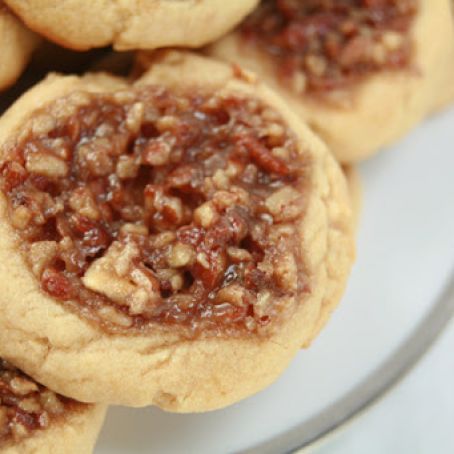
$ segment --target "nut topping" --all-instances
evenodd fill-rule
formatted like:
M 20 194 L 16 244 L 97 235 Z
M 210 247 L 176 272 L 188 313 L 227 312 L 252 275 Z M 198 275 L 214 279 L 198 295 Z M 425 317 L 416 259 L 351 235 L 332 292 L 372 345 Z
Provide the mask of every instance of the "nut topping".
M 368 75 L 384 70 L 400 70 L 410 67 L 413 46 L 410 31 L 417 9 L 417 0 L 381 0 L 377 1 L 361 0 L 308 0 L 304 1 L 286 0 L 262 0 L 261 4 L 244 22 L 241 27 L 241 33 L 246 42 L 254 44 L 270 58 L 274 61 L 274 67 L 279 68 L 281 78 L 296 94 L 309 93 L 325 94 L 328 92 L 345 88 Z
M 0 358 L 0 449 L 11 441 L 18 443 L 22 439 L 31 435 L 34 431 L 46 429 L 53 422 L 64 416 L 65 411 L 70 411 L 82 405 L 58 395 L 38 384 L 4 360 Z
M 292 132 L 273 109 L 257 100 L 245 97 L 207 94 L 193 90 L 189 93 L 173 93 L 161 87 L 149 86 L 111 94 L 77 93 L 35 112 L 14 145 L 5 150 L 0 165 L 0 188 L 8 197 L 11 222 L 21 239 L 31 270 L 40 282 L 43 292 L 110 332 L 155 330 L 160 327 L 178 326 L 184 335 L 215 334 L 242 335 L 251 332 L 267 333 L 279 319 L 290 315 L 307 289 L 298 236 L 298 224 L 304 215 L 307 170 L 311 166 Z M 39 128 L 38 118 L 46 118 L 46 128 Z M 66 103 L 67 116 L 61 115 L 60 103 Z M 32 399 L 22 404 L 29 409 L 36 405 Z

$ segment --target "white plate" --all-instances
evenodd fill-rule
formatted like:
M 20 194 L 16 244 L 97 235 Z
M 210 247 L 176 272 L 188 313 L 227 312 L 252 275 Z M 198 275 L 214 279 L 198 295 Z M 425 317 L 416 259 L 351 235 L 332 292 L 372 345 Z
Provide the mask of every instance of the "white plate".
M 358 258 L 347 293 L 326 329 L 309 350 L 300 352 L 286 372 L 274 385 L 257 395 L 226 409 L 202 415 L 174 415 L 152 408 L 138 410 L 119 408 L 111 408 L 95 453 L 217 453 L 222 454 L 256 449 L 261 452 L 285 452 L 307 443 L 334 428 L 364 406 L 395 379 L 422 351 L 424 346 L 450 314 L 453 304 L 441 300 L 436 313 L 431 312 L 451 278 L 454 265 L 454 110 L 427 122 L 392 150 L 383 153 L 361 166 L 364 188 L 363 210 L 358 241 Z

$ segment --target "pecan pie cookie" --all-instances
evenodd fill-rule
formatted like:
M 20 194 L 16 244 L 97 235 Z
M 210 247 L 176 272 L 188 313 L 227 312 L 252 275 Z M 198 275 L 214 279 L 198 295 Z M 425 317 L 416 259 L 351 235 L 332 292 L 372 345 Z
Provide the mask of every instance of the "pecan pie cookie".
M 4 89 L 13 84 L 20 75 L 28 62 L 32 53 L 39 41 L 36 35 L 25 27 L 10 11 L 4 4 L 4 2 L 0 0 L 0 49 L 1 53 L 0 64 L 0 90 Z
M 91 453 L 104 418 L 105 410 L 104 406 L 83 404 L 56 394 L 45 387 L 39 384 L 0 357 L 0 451 L 4 454 L 29 454 L 36 453 L 43 454 L 47 453 L 52 454 L 64 453 L 85 454 Z
M 78 50 L 83 50 L 112 44 L 117 49 L 151 49 L 172 46 L 197 47 L 212 42 L 227 32 L 243 19 L 257 4 L 259 0 L 155 0 L 127 1 L 95 0 L 89 1 L 67 0 L 4 0 L 30 28 L 61 45 Z
M 233 32 L 209 49 L 210 55 L 238 64 L 257 73 L 286 99 L 289 103 L 326 141 L 337 158 L 343 162 L 351 162 L 360 160 L 398 139 L 425 116 L 452 100 L 454 73 L 454 35 L 448 0 L 384 0 L 376 1 L 354 0 L 263 0 L 259 7 Z
M 361 177 L 358 170 L 355 166 L 351 165 L 347 165 L 342 167 L 344 174 L 346 178 L 349 190 L 351 201 L 353 213 L 353 223 L 355 227 L 358 227 L 362 210 L 363 196 Z
M 0 120 L 0 353 L 14 353 L 15 361 L 31 375 L 64 394 L 83 401 L 96 401 L 139 406 L 153 404 L 177 412 L 202 411 L 223 407 L 256 392 L 275 380 L 303 344 L 308 344 L 339 301 L 354 257 L 352 211 L 345 176 L 322 142 L 289 110 L 284 102 L 251 75 L 230 66 L 188 53 L 172 51 L 155 54 L 149 70 L 133 84 L 108 75 L 94 74 L 83 77 L 53 75 L 24 95 Z

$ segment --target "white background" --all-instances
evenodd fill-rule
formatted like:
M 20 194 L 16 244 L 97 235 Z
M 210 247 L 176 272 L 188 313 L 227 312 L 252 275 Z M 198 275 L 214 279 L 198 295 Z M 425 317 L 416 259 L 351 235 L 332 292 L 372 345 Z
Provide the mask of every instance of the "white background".
M 417 366 L 411 374 L 380 402 L 369 411 L 349 425 L 346 430 L 340 432 L 311 451 L 315 454 L 426 454 L 454 454 L 454 323 L 451 323 L 448 329 L 429 353 Z

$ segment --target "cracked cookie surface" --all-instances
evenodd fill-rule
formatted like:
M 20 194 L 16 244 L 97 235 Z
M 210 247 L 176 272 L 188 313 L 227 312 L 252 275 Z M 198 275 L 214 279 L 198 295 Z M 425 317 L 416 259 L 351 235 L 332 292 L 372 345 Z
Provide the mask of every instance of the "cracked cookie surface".
M 118 0 L 98 0 L 87 2 L 72 0 L 62 2 L 58 0 L 7 0 L 5 1 L 30 28 L 49 39 L 65 47 L 81 50 L 112 45 L 118 50 L 135 49 L 150 49 L 174 46 L 199 47 L 213 41 L 224 34 L 244 18 L 257 4 L 259 0 L 231 0 L 227 2 L 222 0 L 148 0 L 137 2 Z

